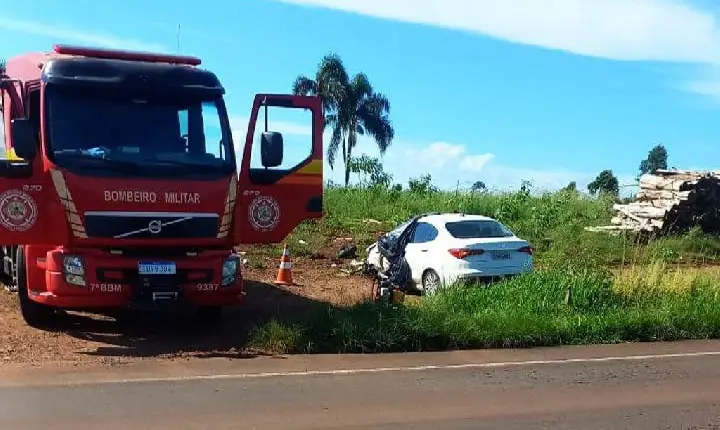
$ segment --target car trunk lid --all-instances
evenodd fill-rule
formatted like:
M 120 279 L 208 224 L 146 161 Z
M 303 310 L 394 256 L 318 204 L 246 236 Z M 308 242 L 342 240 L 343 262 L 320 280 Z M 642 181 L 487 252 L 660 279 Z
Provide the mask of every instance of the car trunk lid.
M 506 237 L 501 238 L 465 239 L 456 241 L 456 246 L 449 251 L 453 256 L 464 260 L 470 265 L 482 265 L 483 267 L 497 269 L 509 267 L 514 267 L 525 262 L 532 254 L 532 249 L 527 241 L 518 238 Z

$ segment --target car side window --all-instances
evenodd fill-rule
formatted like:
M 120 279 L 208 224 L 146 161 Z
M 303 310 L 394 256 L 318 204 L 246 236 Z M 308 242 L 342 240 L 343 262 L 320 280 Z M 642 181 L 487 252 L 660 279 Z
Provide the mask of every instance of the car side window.
M 435 239 L 438 235 L 438 231 L 432 224 L 420 222 L 417 226 L 414 233 L 412 243 L 426 243 L 431 241 Z

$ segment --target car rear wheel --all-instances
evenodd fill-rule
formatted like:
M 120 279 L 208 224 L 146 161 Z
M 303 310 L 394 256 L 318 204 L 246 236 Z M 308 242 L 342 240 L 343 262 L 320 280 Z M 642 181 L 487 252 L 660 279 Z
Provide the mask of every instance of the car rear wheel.
M 441 280 L 439 275 L 432 269 L 427 269 L 423 274 L 422 278 L 422 282 L 423 290 L 424 294 L 432 294 L 436 293 L 439 289 L 441 285 Z

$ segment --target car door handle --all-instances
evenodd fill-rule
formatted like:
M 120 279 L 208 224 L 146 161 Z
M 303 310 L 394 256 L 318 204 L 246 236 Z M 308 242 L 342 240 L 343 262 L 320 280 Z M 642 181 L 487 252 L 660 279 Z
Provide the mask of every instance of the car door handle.
M 428 252 L 428 249 L 422 249 L 419 251 L 424 252 Z

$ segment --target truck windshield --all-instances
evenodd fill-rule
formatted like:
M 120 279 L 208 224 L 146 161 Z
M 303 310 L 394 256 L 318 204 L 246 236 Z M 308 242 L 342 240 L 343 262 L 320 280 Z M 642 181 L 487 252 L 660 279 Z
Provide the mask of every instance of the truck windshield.
M 68 87 L 47 88 L 47 133 L 46 145 L 48 154 L 56 164 L 75 170 L 106 170 L 128 174 L 128 170 L 147 175 L 228 173 L 235 170 L 235 159 L 227 123 L 221 119 L 225 112 L 221 98 L 184 97 L 176 94 L 170 95 L 134 96 L 117 93 L 90 92 Z

